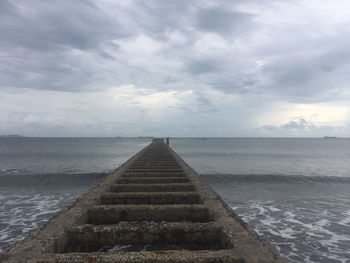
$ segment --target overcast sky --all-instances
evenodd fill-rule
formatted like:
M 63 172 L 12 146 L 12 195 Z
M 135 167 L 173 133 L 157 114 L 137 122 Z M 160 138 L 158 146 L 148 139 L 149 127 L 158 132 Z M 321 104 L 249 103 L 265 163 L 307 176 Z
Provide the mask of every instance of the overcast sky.
M 254 136 L 305 136 L 309 137 L 326 136 L 350 136 L 350 0 L 234 0 L 230 1 L 136 0 L 62 0 L 58 1 L 36 0 L 0 0 L 0 134 L 18 134 L 30 136 L 134 136 L 143 135 L 166 136 L 223 136 L 227 137 Z

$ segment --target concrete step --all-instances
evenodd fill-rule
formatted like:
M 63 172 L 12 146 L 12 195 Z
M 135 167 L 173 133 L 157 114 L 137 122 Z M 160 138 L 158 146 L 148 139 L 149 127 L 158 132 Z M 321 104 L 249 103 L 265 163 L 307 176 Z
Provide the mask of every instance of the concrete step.
M 67 231 L 69 245 L 66 252 L 113 252 L 109 250 L 117 246 L 130 246 L 122 250 L 126 252 L 137 251 L 184 250 L 217 250 L 227 248 L 229 244 L 225 244 L 221 227 L 217 224 L 213 223 L 146 223 L 148 224 L 128 225 L 104 225 L 96 226 L 88 224 L 74 227 Z
M 165 161 L 155 160 L 147 160 L 149 161 L 144 161 L 135 163 L 135 165 L 157 165 L 161 166 L 162 165 L 178 166 L 180 165 L 176 162 Z
M 189 179 L 185 177 L 121 177 L 116 180 L 116 183 L 121 184 L 159 184 L 178 183 L 188 183 L 189 181 Z
M 179 169 L 169 169 L 165 167 L 161 168 L 154 168 L 150 169 L 138 168 L 130 168 L 125 171 L 127 173 L 183 173 L 183 170 L 178 168 Z
M 175 160 L 172 155 L 168 153 L 163 150 L 162 150 L 158 152 L 154 151 L 146 151 L 142 156 L 141 155 L 139 160 L 147 159 L 158 158 L 166 159 Z
M 172 166 L 181 167 L 178 163 L 166 162 L 159 162 L 156 161 L 152 162 L 146 162 L 131 164 L 134 166 L 145 166 L 143 165 L 147 166 L 149 165 L 158 166 Z
M 142 171 L 144 172 L 139 171 L 141 172 L 124 172 L 122 176 L 123 177 L 185 177 L 185 173 L 183 172 L 148 172 Z
M 166 165 L 158 165 L 150 164 L 148 165 L 132 165 L 127 169 L 143 169 L 147 170 L 152 169 L 156 169 L 177 170 L 181 170 L 183 169 L 179 166 L 173 165 L 172 166 Z
M 106 193 L 102 195 L 100 200 L 101 204 L 109 205 L 122 204 L 201 204 L 202 202 L 199 196 L 196 192 L 164 192 L 146 193 L 134 192 L 132 193 Z
M 169 161 L 153 160 L 146 160 L 142 161 L 139 161 L 134 163 L 133 165 L 147 165 L 151 164 L 156 165 L 179 165 L 178 162 L 174 161 Z
M 158 157 L 155 157 L 151 158 L 141 158 L 136 162 L 138 163 L 142 162 L 151 163 L 177 163 L 177 161 L 175 159 L 171 158 L 164 158 Z
M 115 262 L 122 263 L 139 263 L 143 262 L 152 263 L 204 263 L 246 263 L 246 261 L 233 253 L 231 249 L 225 249 L 221 250 L 201 250 L 191 251 L 187 250 L 167 251 L 142 251 L 142 253 L 138 252 L 118 253 L 76 253 L 56 254 L 46 255 L 45 260 L 40 262 L 53 263 L 90 263 L 88 262 L 99 263 Z
M 143 221 L 152 221 L 159 222 L 163 221 L 172 222 L 180 221 L 197 222 L 208 222 L 210 219 L 207 207 L 203 205 L 184 205 L 100 205 L 87 209 L 87 224 L 102 225 L 122 223 L 126 221 L 138 222 L 139 223 Z
M 164 192 L 185 192 L 194 191 L 194 186 L 191 184 L 186 183 L 182 184 L 178 183 L 173 184 L 169 183 L 170 184 L 116 184 L 111 186 L 110 189 L 111 192 Z

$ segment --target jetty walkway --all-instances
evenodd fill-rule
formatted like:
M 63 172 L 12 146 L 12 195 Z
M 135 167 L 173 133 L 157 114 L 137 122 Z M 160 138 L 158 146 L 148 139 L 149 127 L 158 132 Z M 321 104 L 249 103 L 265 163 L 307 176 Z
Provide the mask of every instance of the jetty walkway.
M 261 240 L 255 232 L 233 212 L 207 184 L 173 151 L 161 141 L 156 140 L 104 179 L 96 186 L 83 195 L 71 205 L 65 208 L 47 223 L 32 233 L 24 240 L 16 244 L 0 256 L 0 262 L 54 262 L 105 263 L 110 262 L 131 263 L 152 262 L 156 263 L 165 262 L 173 263 L 178 262 L 188 263 L 193 262 L 251 262 L 262 263 L 285 262 L 268 244 Z

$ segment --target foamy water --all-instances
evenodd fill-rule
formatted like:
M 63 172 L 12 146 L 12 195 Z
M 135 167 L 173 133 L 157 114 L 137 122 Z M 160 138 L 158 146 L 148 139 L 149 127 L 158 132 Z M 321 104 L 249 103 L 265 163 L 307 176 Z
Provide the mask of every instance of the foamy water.
M 0 252 L 10 245 L 22 239 L 30 232 L 47 221 L 64 207 L 72 202 L 89 188 L 103 178 L 106 174 L 83 174 L 61 175 L 33 175 L 19 176 L 8 178 L 6 184 L 3 176 L 0 180 L 1 184 L 0 189 Z M 4 187 L 5 184 L 8 186 Z
M 285 181 L 277 179 L 274 183 L 269 180 L 269 176 L 260 175 L 260 179 L 255 181 L 251 179 L 243 181 L 244 175 L 202 175 L 234 210 L 246 221 L 266 240 L 271 244 L 286 258 L 291 262 L 349 262 L 350 258 L 350 212 L 350 195 L 347 190 L 350 184 L 339 183 L 338 180 L 322 181 L 318 183 L 312 183 L 312 180 L 304 181 L 296 178 L 292 184 L 290 178 Z
M 9 194 L 5 196 L 0 196 L 1 209 L 2 211 L 0 218 L 0 244 L 4 246 L 22 240 L 27 233 L 35 229 L 40 225 L 48 220 L 52 216 L 57 213 L 65 202 L 65 198 L 60 196 L 45 196 L 38 194 L 33 196 L 26 195 Z
M 249 201 L 249 203 L 231 207 L 245 220 L 262 236 L 277 248 L 278 251 L 285 256 L 291 262 L 348 262 L 350 249 L 349 232 L 350 225 L 348 221 L 349 219 L 349 210 L 335 214 L 330 211 L 320 211 L 316 209 L 306 209 L 303 207 L 293 207 L 285 205 L 278 205 L 273 202 Z

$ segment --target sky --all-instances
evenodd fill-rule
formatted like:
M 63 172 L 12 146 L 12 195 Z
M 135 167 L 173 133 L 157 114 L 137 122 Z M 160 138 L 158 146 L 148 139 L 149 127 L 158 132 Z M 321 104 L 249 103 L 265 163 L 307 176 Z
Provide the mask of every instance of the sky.
M 346 0 L 234 0 L 230 1 L 216 0 L 117 0 L 44 1 L 40 0 L 0 0 L 0 134 L 17 134 L 27 136 L 171 136 L 198 137 L 312 137 L 335 136 L 350 137 L 350 2 Z

